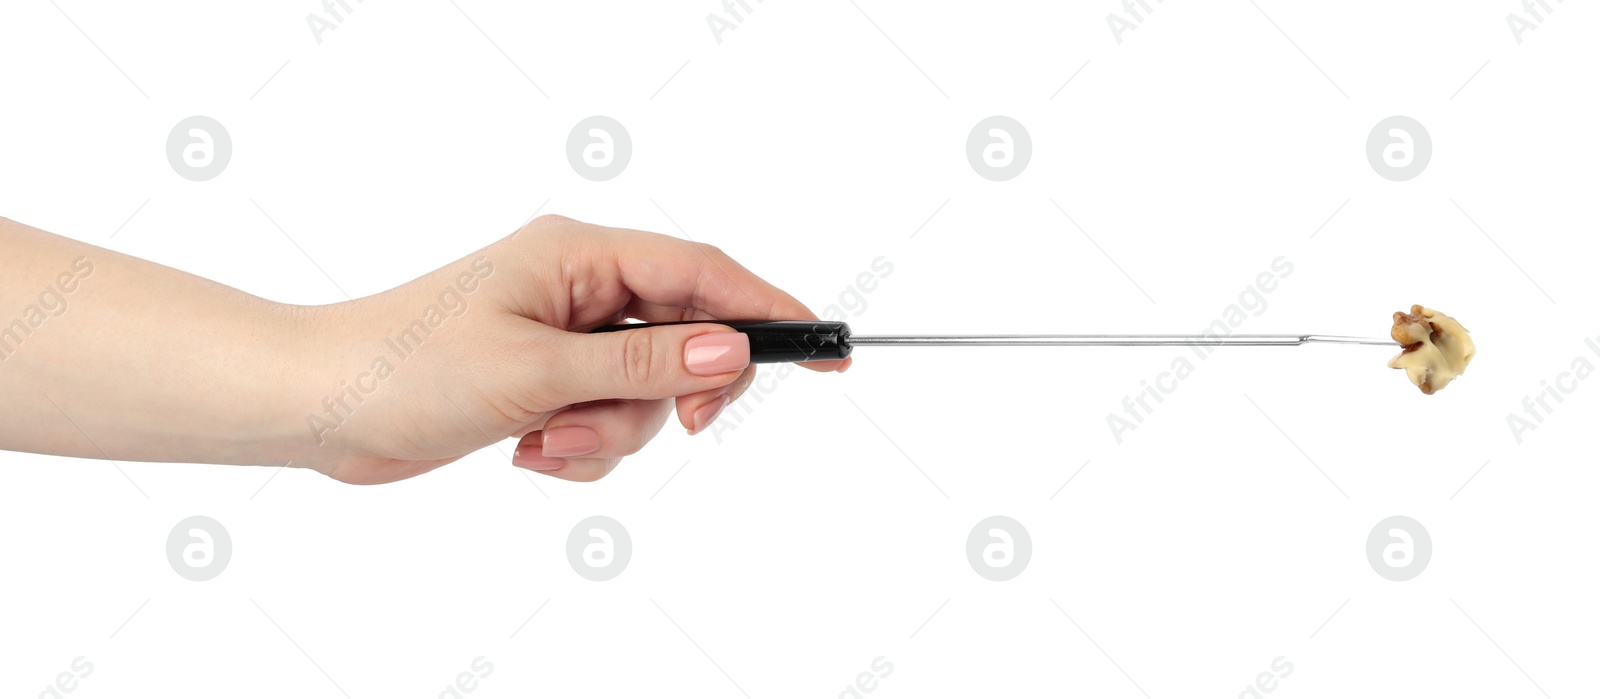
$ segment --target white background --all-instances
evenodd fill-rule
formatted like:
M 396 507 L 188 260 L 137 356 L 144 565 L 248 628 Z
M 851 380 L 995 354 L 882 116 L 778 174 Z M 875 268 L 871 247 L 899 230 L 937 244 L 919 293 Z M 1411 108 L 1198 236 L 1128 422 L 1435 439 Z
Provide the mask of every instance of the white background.
M 1581 356 L 1599 366 L 1600 296 L 1595 292 L 1596 8 L 1559 3 L 1519 45 L 1506 23 L 1512 0 L 1407 3 L 1165 2 L 1117 42 L 1105 18 L 1130 15 L 1115 2 L 972 4 L 962 9 L 883 0 L 759 3 L 719 45 L 705 17 L 726 12 L 712 1 L 535 4 L 470 0 L 389 0 L 359 4 L 319 44 L 305 22 L 320 4 L 20 0 L 0 8 L 0 215 L 292 303 L 326 304 L 396 286 L 511 232 L 537 210 L 710 241 L 819 310 L 855 298 L 855 278 L 882 255 L 894 270 L 847 313 L 858 332 L 1196 332 L 1213 321 L 1280 255 L 1294 268 L 1239 331 L 1385 335 L 1390 313 L 1420 302 L 1462 318 L 1481 352 L 1466 377 L 1431 398 L 1410 387 L 1379 346 L 1227 349 L 1210 356 L 1119 444 L 1106 420 L 1187 350 L 862 348 L 849 375 L 792 374 L 729 409 L 736 428 L 690 438 L 672 430 L 599 484 L 564 483 L 512 468 L 507 443 L 410 482 L 347 487 L 310 471 L 122 463 L 0 454 L 0 695 L 34 698 L 81 655 L 94 666 L 70 696 L 438 697 L 480 655 L 495 667 L 468 696 L 840 696 L 880 657 L 894 667 L 866 696 L 1239 696 L 1280 656 L 1294 666 L 1269 696 L 1578 696 L 1596 693 L 1595 425 L 1600 381 L 1584 381 L 1518 443 L 1506 419 Z M 199 183 L 177 177 L 164 156 L 169 129 L 195 113 L 218 119 L 233 138 L 233 159 L 219 178 Z M 564 154 L 569 129 L 592 113 L 617 118 L 634 140 L 631 165 L 606 183 L 579 178 Z M 197 513 L 221 521 L 234 541 L 228 569 L 208 583 L 179 578 L 164 555 L 172 525 Z M 568 531 L 596 513 L 618 519 L 633 537 L 632 562 L 609 583 L 579 578 L 565 558 Z M 972 125 L 995 113 L 1019 120 L 1032 136 L 1032 161 L 1017 179 L 981 179 L 964 154 Z M 1009 582 L 981 579 L 966 559 L 967 533 L 988 515 L 1015 517 L 1032 536 L 1032 561 Z M 1367 132 L 1391 114 L 1416 118 L 1432 137 L 1431 163 L 1411 181 L 1382 179 L 1365 157 Z M 1432 561 L 1410 582 L 1380 578 L 1365 556 L 1368 532 L 1391 514 L 1416 518 L 1433 539 Z

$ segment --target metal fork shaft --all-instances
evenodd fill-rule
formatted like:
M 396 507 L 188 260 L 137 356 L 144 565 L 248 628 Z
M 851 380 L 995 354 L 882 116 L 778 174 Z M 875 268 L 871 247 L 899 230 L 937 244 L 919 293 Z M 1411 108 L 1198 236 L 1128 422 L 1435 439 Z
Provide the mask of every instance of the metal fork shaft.
M 1287 346 L 1314 343 L 1381 345 L 1400 346 L 1395 341 L 1385 338 L 1358 337 L 1325 335 L 1298 335 L 1240 334 L 1227 336 L 1207 335 L 851 335 L 848 342 L 855 346 L 1197 346 Z

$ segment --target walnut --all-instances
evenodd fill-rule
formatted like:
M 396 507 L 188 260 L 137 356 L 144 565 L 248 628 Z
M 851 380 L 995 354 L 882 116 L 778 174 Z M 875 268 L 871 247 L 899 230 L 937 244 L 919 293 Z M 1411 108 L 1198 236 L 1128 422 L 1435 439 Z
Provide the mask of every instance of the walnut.
M 1392 338 L 1403 346 L 1403 350 L 1388 362 L 1389 368 L 1404 369 L 1409 380 L 1420 388 L 1423 393 L 1431 395 L 1463 373 L 1475 354 L 1475 347 L 1467 331 L 1459 322 L 1440 312 L 1413 304 L 1410 313 L 1396 312 L 1393 316 Z

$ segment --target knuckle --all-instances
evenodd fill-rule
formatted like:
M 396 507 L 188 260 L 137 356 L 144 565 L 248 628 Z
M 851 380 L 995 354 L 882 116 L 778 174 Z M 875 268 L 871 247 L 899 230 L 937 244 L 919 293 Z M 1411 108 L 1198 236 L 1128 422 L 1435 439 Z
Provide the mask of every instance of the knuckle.
M 533 219 L 512 234 L 511 238 L 530 237 L 538 237 L 554 235 L 559 233 L 577 222 L 569 218 L 554 214 L 543 214 Z
M 622 353 L 623 373 L 631 386 L 648 386 L 661 374 L 657 356 L 656 339 L 653 333 L 645 331 L 623 332 L 625 336 Z
M 556 214 L 543 214 L 533 219 L 529 224 L 530 227 L 547 228 L 557 227 L 562 225 L 575 223 L 575 220 L 567 217 Z

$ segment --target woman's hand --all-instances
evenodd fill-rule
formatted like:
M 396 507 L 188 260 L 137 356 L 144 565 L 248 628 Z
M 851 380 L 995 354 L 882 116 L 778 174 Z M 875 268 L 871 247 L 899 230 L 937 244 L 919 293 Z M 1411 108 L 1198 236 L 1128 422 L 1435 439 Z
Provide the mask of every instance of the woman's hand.
M 419 475 L 512 435 L 521 438 L 512 461 L 518 466 L 568 480 L 591 481 L 608 474 L 623 457 L 637 452 L 657 434 L 675 406 L 679 423 L 692 435 L 703 430 L 752 383 L 747 336 L 711 322 L 597 334 L 586 331 L 634 318 L 650 322 L 728 319 L 816 319 L 805 306 L 753 274 L 714 247 L 645 232 L 601 227 L 545 215 L 511 236 L 457 262 L 376 297 L 315 309 L 304 323 L 326 355 L 306 376 L 305 450 L 298 450 L 297 465 L 309 465 L 347 483 L 384 483 Z M 806 364 L 819 371 L 844 370 L 849 360 Z
M 692 434 L 704 429 L 755 378 L 746 337 L 714 322 L 594 334 L 586 331 L 626 320 L 815 319 L 803 305 L 749 272 L 715 248 L 645 232 L 605 228 L 547 215 L 482 250 L 386 293 L 320 308 L 276 304 L 183 272 L 0 219 L 0 407 L 0 449 L 111 460 L 304 466 L 349 483 L 386 483 L 418 475 L 509 437 L 521 437 L 514 464 L 569 480 L 597 480 L 655 436 L 675 406 L 680 424 Z M 807 364 L 820 371 L 844 370 L 849 360 Z

